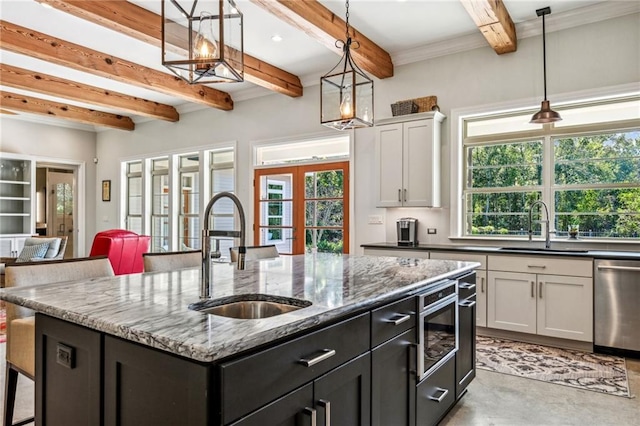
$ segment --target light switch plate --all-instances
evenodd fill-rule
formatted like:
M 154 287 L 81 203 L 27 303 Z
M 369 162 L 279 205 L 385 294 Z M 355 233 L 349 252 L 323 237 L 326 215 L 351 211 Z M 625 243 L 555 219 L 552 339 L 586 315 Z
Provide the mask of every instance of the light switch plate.
M 368 224 L 383 224 L 383 217 L 380 215 L 369 215 L 368 218 Z

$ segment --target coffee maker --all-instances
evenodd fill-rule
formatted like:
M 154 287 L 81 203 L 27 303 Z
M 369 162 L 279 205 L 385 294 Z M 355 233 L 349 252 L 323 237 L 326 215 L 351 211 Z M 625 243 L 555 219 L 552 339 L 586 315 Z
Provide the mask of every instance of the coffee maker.
M 417 218 L 405 217 L 397 220 L 397 244 L 400 246 L 418 246 L 417 235 Z

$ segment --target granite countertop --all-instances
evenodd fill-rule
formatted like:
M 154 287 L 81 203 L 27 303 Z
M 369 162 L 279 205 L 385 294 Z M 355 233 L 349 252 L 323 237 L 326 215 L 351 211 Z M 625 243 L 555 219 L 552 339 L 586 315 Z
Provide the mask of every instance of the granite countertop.
M 446 261 L 389 257 L 316 254 L 312 255 L 284 256 L 274 259 L 246 262 L 246 270 L 238 271 L 235 264 L 213 262 L 212 299 L 241 294 L 265 294 L 303 299 L 312 302 L 312 306 L 274 317 L 256 320 L 242 320 L 207 314 L 188 309 L 188 305 L 199 301 L 200 269 L 185 269 L 171 272 L 135 274 L 88 280 L 0 290 L 0 299 L 27 307 L 50 316 L 202 362 L 216 361 L 345 316 L 394 300 L 454 273 L 461 273 L 480 266 L 475 262 Z
M 640 260 L 640 252 L 628 251 L 606 250 L 586 250 L 567 248 L 554 248 L 552 243 L 551 249 L 545 249 L 532 245 L 529 247 L 525 244 L 515 247 L 475 246 L 447 244 L 419 244 L 416 246 L 400 246 L 396 243 L 388 242 L 372 243 L 362 244 L 361 247 L 366 248 L 390 249 L 424 251 L 436 250 L 445 251 L 455 251 L 476 252 L 490 254 L 515 254 L 538 255 L 585 257 L 599 259 Z

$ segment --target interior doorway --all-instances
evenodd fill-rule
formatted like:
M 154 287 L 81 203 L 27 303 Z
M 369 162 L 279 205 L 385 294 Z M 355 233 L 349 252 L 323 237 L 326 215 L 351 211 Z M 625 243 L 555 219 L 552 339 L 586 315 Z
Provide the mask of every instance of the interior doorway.
M 261 169 L 255 169 L 255 215 L 254 241 L 256 245 L 276 245 L 280 254 L 298 254 L 320 252 L 349 253 L 349 161 Z
M 77 249 L 75 240 L 77 223 L 77 167 L 59 167 L 55 165 L 42 165 L 38 164 L 36 172 L 36 212 L 36 232 L 40 235 L 53 237 L 62 236 L 68 236 L 65 258 L 75 257 Z

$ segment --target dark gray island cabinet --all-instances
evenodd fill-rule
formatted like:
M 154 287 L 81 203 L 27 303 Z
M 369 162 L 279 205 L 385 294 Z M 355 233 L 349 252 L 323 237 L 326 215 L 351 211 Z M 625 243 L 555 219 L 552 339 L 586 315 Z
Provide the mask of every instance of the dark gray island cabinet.
M 475 355 L 471 351 L 474 327 L 467 327 L 460 321 L 460 347 L 457 354 L 419 384 L 415 375 L 416 339 L 416 296 L 410 296 L 254 353 L 218 363 L 201 363 L 40 314 L 37 319 L 37 415 L 43 425 L 89 424 L 94 425 L 261 425 L 427 425 L 437 423 L 461 396 L 460 381 L 468 385 L 470 373 L 475 371 Z M 444 388 L 447 396 L 439 400 L 431 396 Z M 455 365 L 468 368 L 456 375 Z M 461 283 L 475 281 L 471 273 Z
M 94 306 L 93 314 L 57 310 L 72 303 L 67 301 L 39 303 L 63 288 L 50 288 L 39 294 L 13 292 L 9 299 L 37 310 L 36 317 L 36 418 L 40 426 L 71 425 L 261 425 L 404 425 L 411 426 L 436 425 L 461 396 L 475 373 L 473 312 L 462 314 L 462 301 L 468 304 L 474 291 L 476 263 L 418 260 L 407 266 L 385 258 L 373 258 L 378 263 L 392 262 L 398 286 L 380 290 L 340 284 L 349 308 L 318 308 L 321 314 L 299 311 L 305 325 L 288 321 L 284 313 L 270 330 L 259 320 L 224 321 L 213 315 L 176 310 L 157 303 L 140 302 L 136 279 L 152 281 L 156 300 L 167 301 L 161 289 L 171 289 L 177 273 L 151 276 L 116 278 L 84 287 L 104 291 L 105 300 L 95 301 L 94 305 L 109 307 L 126 300 L 130 306 L 108 315 Z M 141 334 L 140 330 L 155 322 L 142 323 L 133 313 L 161 314 L 163 309 L 183 326 L 193 327 L 199 341 L 216 341 L 211 350 L 189 349 L 189 345 L 171 346 L 177 339 L 167 341 L 161 333 Z M 451 335 L 447 318 L 455 319 L 455 350 L 448 350 L 432 368 L 426 368 L 425 341 L 434 326 Z M 438 295 L 455 302 L 437 314 L 425 313 L 424 305 Z M 198 272 L 178 272 L 186 283 Z M 247 347 L 238 350 L 238 340 L 249 340 Z M 172 292 L 172 300 L 182 304 L 181 295 Z M 243 278 L 236 272 L 230 272 L 236 283 Z M 174 330 L 190 335 L 186 329 L 174 325 Z M 232 342 L 225 346 L 220 334 Z M 431 293 L 443 283 L 446 289 Z M 108 326 L 98 320 L 110 318 Z M 281 333 L 282 325 L 291 332 Z

